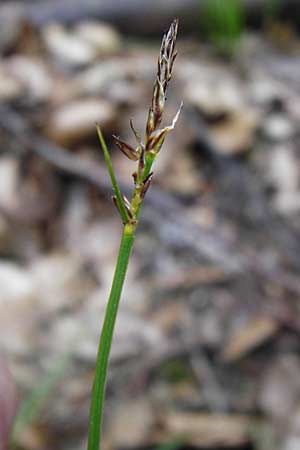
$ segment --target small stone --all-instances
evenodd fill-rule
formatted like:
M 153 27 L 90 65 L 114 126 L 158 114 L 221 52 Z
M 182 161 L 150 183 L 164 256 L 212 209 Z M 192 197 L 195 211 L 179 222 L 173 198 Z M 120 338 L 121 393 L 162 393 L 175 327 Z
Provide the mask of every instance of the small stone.
M 32 278 L 28 272 L 20 267 L 12 263 L 8 263 L 0 260 L 0 283 L 1 287 L 0 296 L 0 304 L 4 307 L 9 308 L 25 302 L 33 297 L 35 292 L 34 285 Z
M 264 120 L 263 131 L 265 137 L 273 141 L 284 141 L 291 138 L 295 134 L 295 130 L 293 125 L 289 118 L 282 114 L 273 114 Z
M 283 450 L 299 450 L 300 446 L 300 435 L 290 435 L 285 441 L 283 444 L 282 449 Z
M 292 147 L 285 145 L 279 145 L 272 148 L 272 154 L 270 162 L 270 169 L 269 178 L 279 192 L 295 192 L 298 190 L 299 176 L 299 171 L 296 156 Z
M 299 184 L 299 173 L 297 159 L 293 148 L 287 145 L 280 144 L 274 147 L 272 151 L 272 156 L 270 161 L 268 177 L 271 183 L 276 189 L 274 200 L 274 206 L 276 210 L 283 214 L 289 214 L 300 209 Z
M 15 204 L 16 200 L 16 193 L 19 180 L 18 173 L 18 162 L 15 158 L 4 156 L 0 157 L 0 205 L 8 205 Z
M 80 260 L 75 255 L 60 253 L 54 253 L 43 257 L 34 262 L 30 270 L 33 279 L 35 284 L 40 306 L 41 312 L 51 312 L 66 307 L 74 307 L 78 301 L 86 297 L 89 293 L 89 280 L 82 270 Z
M 264 374 L 258 399 L 260 407 L 264 413 L 276 420 L 280 420 L 281 423 L 292 422 L 292 415 L 295 410 L 295 408 L 299 403 L 298 401 L 300 393 L 300 383 L 299 378 L 294 375 L 300 372 L 300 365 L 298 355 L 288 354 L 284 354 L 271 364 L 268 371 Z
M 3 101 L 8 101 L 13 100 L 21 96 L 23 92 L 23 87 L 21 83 L 16 79 L 11 76 L 5 67 L 1 66 L 0 67 L 0 100 Z
M 149 402 L 144 399 L 134 399 L 130 400 L 127 400 L 126 403 L 116 404 L 113 410 L 113 414 L 110 418 L 107 432 L 109 439 L 109 441 L 113 448 L 139 448 L 144 444 L 150 430 L 154 424 L 154 414 Z
M 88 68 L 80 72 L 74 79 L 73 86 L 74 91 L 80 94 L 97 95 L 106 93 L 107 89 L 111 89 L 111 86 L 116 83 L 123 82 L 124 78 L 128 75 L 128 65 L 125 60 L 120 58 L 116 59 L 115 58 L 111 60 L 103 61 Z
M 260 106 L 266 106 L 271 105 L 277 100 L 284 100 L 284 92 L 282 92 L 282 88 L 280 84 L 278 84 L 274 81 L 266 78 L 260 78 L 258 74 L 257 73 L 253 82 L 250 86 L 250 93 L 251 97 L 256 104 Z
M 61 24 L 50 24 L 43 31 L 43 39 L 48 50 L 58 62 L 64 65 L 75 66 L 85 65 L 92 62 L 97 57 L 97 50 L 91 43 L 79 36 L 67 30 Z
M 280 193 L 275 197 L 274 204 L 275 209 L 279 212 L 284 215 L 288 215 L 299 212 L 300 208 L 300 201 L 299 192 L 295 193 Z
M 42 62 L 37 59 L 20 56 L 14 56 L 7 62 L 7 69 L 10 75 L 21 84 L 26 95 L 35 100 L 47 100 L 53 91 L 53 81 L 49 73 L 49 69 Z
M 217 123 L 210 128 L 212 141 L 218 150 L 225 155 L 234 155 L 243 153 L 249 150 L 253 146 L 256 128 L 258 121 L 258 115 L 253 111 L 241 111 L 231 115 L 228 118 Z
M 102 130 L 104 130 L 111 127 L 116 118 L 116 110 L 110 103 L 101 99 L 94 98 L 92 99 L 86 98 L 88 99 L 77 100 L 66 104 L 57 108 L 51 115 L 47 123 L 45 131 L 51 139 L 63 145 L 71 145 L 81 140 L 89 137 L 96 136 L 95 125 L 96 122 L 100 122 Z
M 0 318 L 1 340 L 1 347 L 10 354 L 26 354 L 32 345 L 31 338 L 31 334 L 36 311 L 36 293 L 33 279 L 27 270 L 16 264 L 0 261 L 0 283 L 1 287 L 0 298 L 0 307 L 1 313 Z
M 105 55 L 114 53 L 120 50 L 121 46 L 121 37 L 113 27 L 105 23 L 98 22 L 94 21 L 85 21 L 87 22 L 82 22 L 76 27 L 74 31 L 76 35 L 83 39 L 94 47 L 98 55 Z
M 193 105 L 208 119 L 213 119 L 231 113 L 240 109 L 242 102 L 239 96 L 237 87 L 235 85 L 227 83 L 222 84 L 214 83 L 201 83 L 197 84 L 193 83 L 187 85 L 185 96 L 186 100 Z

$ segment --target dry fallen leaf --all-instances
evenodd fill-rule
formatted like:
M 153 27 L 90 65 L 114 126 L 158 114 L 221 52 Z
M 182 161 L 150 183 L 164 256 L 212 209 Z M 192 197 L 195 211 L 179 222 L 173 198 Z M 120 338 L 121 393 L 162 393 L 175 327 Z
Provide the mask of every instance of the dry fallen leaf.
M 231 334 L 223 350 L 222 355 L 223 360 L 227 362 L 232 362 L 243 357 L 273 336 L 279 330 L 279 324 L 272 318 L 263 317 L 261 318 L 255 318 L 251 320 L 245 325 L 240 327 Z
M 210 128 L 212 141 L 222 154 L 227 155 L 231 155 L 240 154 L 250 149 L 254 142 L 255 132 L 258 122 L 258 116 L 254 111 L 246 110 L 242 110 L 231 115 L 226 119 L 215 124 Z
M 154 413 L 149 402 L 145 399 L 140 398 L 140 399 L 127 400 L 125 404 L 114 405 L 113 412 L 109 420 L 109 424 L 107 432 L 107 438 L 112 448 L 139 448 L 145 445 L 148 440 L 148 436 L 154 422 Z
M 222 444 L 222 448 L 239 448 L 249 443 L 249 430 L 251 423 L 250 419 L 246 416 L 234 415 L 208 414 L 180 413 L 170 413 L 164 420 L 165 426 L 171 436 L 181 436 L 186 439 L 188 444 L 196 448 L 215 448 Z

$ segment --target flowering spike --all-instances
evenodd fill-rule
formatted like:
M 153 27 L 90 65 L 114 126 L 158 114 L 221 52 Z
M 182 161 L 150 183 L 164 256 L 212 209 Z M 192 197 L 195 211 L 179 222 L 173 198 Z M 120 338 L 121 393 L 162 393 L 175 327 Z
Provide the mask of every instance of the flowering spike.
M 161 121 L 165 103 L 168 84 L 171 78 L 173 65 L 176 55 L 175 46 L 178 27 L 178 19 L 175 19 L 171 25 L 168 31 L 163 38 L 158 61 L 158 66 L 157 75 L 153 90 L 152 102 L 149 111 L 146 129 L 147 136 L 154 132 L 161 123 Z

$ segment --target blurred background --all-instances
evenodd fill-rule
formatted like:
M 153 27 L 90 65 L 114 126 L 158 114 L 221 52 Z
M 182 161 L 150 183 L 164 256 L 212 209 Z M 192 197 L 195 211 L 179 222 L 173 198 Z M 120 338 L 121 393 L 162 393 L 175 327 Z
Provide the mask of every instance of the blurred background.
M 111 188 L 96 135 L 95 121 L 100 123 L 108 143 L 122 191 L 130 195 L 134 165 L 112 146 L 111 135 L 115 133 L 133 144 L 128 119 L 143 133 L 152 91 L 161 37 L 175 16 L 180 18 L 178 54 L 163 123 L 168 124 L 182 100 L 185 105 L 175 130 L 168 136 L 155 169 L 154 183 L 147 196 L 119 312 L 108 380 L 103 450 L 300 450 L 300 290 L 299 267 L 300 243 L 300 2 L 289 0 L 77 0 L 0 1 L 0 366 L 9 366 L 19 397 L 11 448 L 29 450 L 82 450 L 86 445 L 89 404 L 98 340 L 118 248 L 121 222 L 110 200 Z M 0 377 L 0 436 L 8 425 L 15 398 L 7 370 Z

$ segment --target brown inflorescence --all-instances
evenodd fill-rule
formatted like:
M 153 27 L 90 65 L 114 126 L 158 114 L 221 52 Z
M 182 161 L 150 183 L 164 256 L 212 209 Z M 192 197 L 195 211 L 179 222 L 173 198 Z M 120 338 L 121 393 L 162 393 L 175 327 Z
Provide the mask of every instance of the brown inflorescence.
M 132 120 L 130 122 L 130 126 L 135 137 L 137 143 L 135 148 L 122 140 L 118 136 L 113 136 L 115 144 L 130 160 L 138 161 L 138 168 L 133 174 L 135 188 L 131 202 L 123 200 L 125 209 L 127 210 L 129 220 L 136 222 L 139 212 L 141 204 L 150 185 L 153 177 L 153 173 L 151 169 L 153 163 L 162 146 L 168 132 L 174 128 L 181 110 L 182 103 L 173 120 L 172 124 L 163 128 L 159 128 L 162 120 L 166 99 L 167 88 L 172 76 L 172 70 L 177 53 L 175 49 L 178 27 L 178 19 L 175 19 L 167 32 L 163 37 L 158 60 L 157 72 L 153 90 L 151 103 L 146 124 L 145 141 L 143 142 L 140 134 L 134 127 Z

